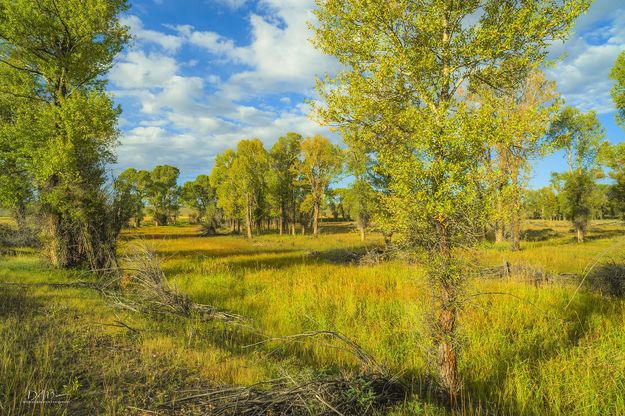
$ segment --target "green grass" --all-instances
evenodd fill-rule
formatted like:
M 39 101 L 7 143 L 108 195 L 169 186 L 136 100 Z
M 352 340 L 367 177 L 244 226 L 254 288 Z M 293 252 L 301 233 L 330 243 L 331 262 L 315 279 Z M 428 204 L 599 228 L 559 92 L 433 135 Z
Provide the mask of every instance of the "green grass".
M 352 356 L 321 343 L 274 343 L 246 349 L 256 338 L 245 330 L 176 319 L 156 320 L 110 308 L 94 291 L 42 286 L 20 287 L 0 286 L 0 414 L 20 415 L 75 414 L 143 414 L 134 408 L 150 409 L 184 395 L 185 390 L 225 384 L 245 385 L 311 369 L 333 373 L 356 366 Z M 372 235 L 364 245 L 346 224 L 331 224 L 320 237 L 263 235 L 249 242 L 237 236 L 197 237 L 197 226 L 147 227 L 125 233 L 119 252 L 128 252 L 137 241 L 161 254 L 163 268 L 171 283 L 197 302 L 213 304 L 247 316 L 267 335 L 276 336 L 326 329 L 346 334 L 416 389 L 406 402 L 384 412 L 391 415 L 443 415 L 448 413 L 422 389 L 432 368 L 427 326 L 431 306 L 428 285 L 419 266 L 394 261 L 374 266 L 358 266 L 349 262 L 352 252 L 362 252 L 367 245 L 381 244 L 381 237 Z M 467 294 L 475 294 L 462 312 L 460 329 L 462 354 L 459 365 L 463 381 L 461 414 L 544 415 L 625 415 L 625 302 L 583 289 L 574 295 L 576 283 L 531 285 L 514 276 L 509 279 L 478 279 L 468 282 Z M 625 228 L 609 222 L 596 223 L 586 245 L 574 243 L 567 223 L 533 222 L 524 227 L 529 231 L 521 253 L 509 253 L 504 245 L 489 245 L 476 254 L 483 265 L 499 265 L 504 261 L 529 264 L 552 272 L 580 274 L 598 258 L 624 252 Z M 31 253 L 0 259 L 0 281 L 30 283 L 75 281 L 89 276 L 52 270 Z M 37 391 L 52 389 L 69 403 L 32 405 L 23 401 L 29 390 Z M 119 320 L 135 330 L 113 326 Z

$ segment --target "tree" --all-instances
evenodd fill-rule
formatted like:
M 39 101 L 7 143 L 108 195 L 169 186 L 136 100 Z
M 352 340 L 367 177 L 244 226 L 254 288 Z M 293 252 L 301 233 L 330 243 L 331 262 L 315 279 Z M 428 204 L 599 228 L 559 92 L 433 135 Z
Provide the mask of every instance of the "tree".
M 217 196 L 215 188 L 211 184 L 209 175 L 198 175 L 195 180 L 184 183 L 181 190 L 181 199 L 183 203 L 190 208 L 196 210 L 197 214 L 197 220 L 201 223 L 205 221 L 209 223 L 213 228 L 217 228 Z
M 315 45 L 327 54 L 335 56 L 345 69 L 334 78 L 327 77 L 318 84 L 325 105 L 315 107 L 322 122 L 337 124 L 349 144 L 361 145 L 373 153 L 380 170 L 394 179 L 389 183 L 390 191 L 383 199 L 392 221 L 408 244 L 426 249 L 428 256 L 429 275 L 437 296 L 436 315 L 433 326 L 435 342 L 438 347 L 438 371 L 442 385 L 453 400 L 459 387 L 455 336 L 463 274 L 461 263 L 454 250 L 466 244 L 472 230 L 481 230 L 487 217 L 489 199 L 482 189 L 484 156 L 488 147 L 490 117 L 477 114 L 468 104 L 462 91 L 464 85 L 486 84 L 499 89 L 514 90 L 522 79 L 545 58 L 547 47 L 554 39 L 564 39 L 576 18 L 590 3 L 585 0 L 552 1 L 530 0 L 520 2 L 492 0 L 454 2 L 450 1 L 408 1 L 374 2 L 359 0 L 317 0 Z
M 216 191 L 217 201 L 217 205 L 223 212 L 226 218 L 230 219 L 231 225 L 231 232 L 235 232 L 237 226 L 242 218 L 242 210 L 240 193 L 236 183 L 236 179 L 233 174 L 232 167 L 236 158 L 236 153 L 231 149 L 227 149 L 223 153 L 216 155 L 214 166 L 210 174 L 210 184 Z
M 294 224 L 297 210 L 296 204 L 297 186 L 297 178 L 300 160 L 302 136 L 296 133 L 288 133 L 284 136 L 280 137 L 270 150 L 270 154 L 273 176 L 269 186 L 272 199 L 277 207 L 278 215 L 278 226 L 280 235 L 286 232 L 288 223 Z
M 521 202 L 526 174 L 530 168 L 529 162 L 532 158 L 543 155 L 553 149 L 546 133 L 550 124 L 557 114 L 560 103 L 554 82 L 547 81 L 541 71 L 533 71 L 514 91 L 507 93 L 494 89 L 487 85 L 481 85 L 476 94 L 476 99 L 481 107 L 479 111 L 486 111 L 492 115 L 494 127 L 490 130 L 495 132 L 494 144 L 489 151 L 491 178 L 493 182 L 497 207 L 495 214 L 496 230 L 496 241 L 503 241 L 505 225 L 509 224 L 512 251 L 520 250 L 521 224 Z
M 259 217 L 259 209 L 262 205 L 267 186 L 264 175 L 270 168 L 269 156 L 262 143 L 258 138 L 251 140 L 243 140 L 238 143 L 236 157 L 233 162 L 231 168 L 231 173 L 237 188 L 239 190 L 242 204 L 244 210 L 246 227 L 246 234 L 248 239 L 252 239 L 252 229 L 254 224 Z
M 145 215 L 144 211 L 146 200 L 151 184 L 151 177 L 149 172 L 144 170 L 137 171 L 135 168 L 128 168 L 121 173 L 114 182 L 114 187 L 118 194 L 123 196 L 125 208 L 128 210 L 128 215 L 135 220 L 135 227 L 139 228 Z
M 617 109 L 616 120 L 618 124 L 625 128 L 625 51 L 622 51 L 618 57 L 610 73 L 610 77 L 615 81 L 615 83 L 611 91 L 612 98 Z
M 312 222 L 313 234 L 316 238 L 319 233 L 319 216 L 324 196 L 328 189 L 331 183 L 335 181 L 342 170 L 343 161 L 341 149 L 337 145 L 332 145 L 328 139 L 318 135 L 306 138 L 301 145 L 303 158 L 300 168 L 300 173 L 302 178 L 302 182 L 308 194 L 306 198 L 306 206 L 310 207 L 312 215 Z
M 614 201 L 616 205 L 616 209 L 623 219 L 625 219 L 625 142 L 624 142 L 607 147 L 603 155 L 603 159 L 605 163 L 610 169 L 609 175 L 615 182 L 609 193 L 610 199 Z
M 586 229 L 591 218 L 594 202 L 592 197 L 595 185 L 595 179 L 598 173 L 598 157 L 602 148 L 605 144 L 604 138 L 605 134 L 601 125 L 594 112 L 582 113 L 577 109 L 572 107 L 567 107 L 562 110 L 557 119 L 553 124 L 550 130 L 550 136 L 565 150 L 569 168 L 568 174 L 564 176 L 565 180 L 563 194 L 565 205 L 565 212 L 575 227 L 578 242 L 584 242 Z
M 347 167 L 354 177 L 354 181 L 346 191 L 343 202 L 350 217 L 354 219 L 357 227 L 360 233 L 361 241 L 365 241 L 365 234 L 368 227 L 376 210 L 376 206 L 377 196 L 372 186 L 367 179 L 367 173 L 370 167 L 370 162 L 365 152 L 352 146 L 347 153 Z
M 54 0 L 31 1 L 27 0 L 0 1 L 0 38 L 3 45 L 0 51 L 0 65 L 4 66 L 1 82 L 3 94 L 22 99 L 27 103 L 13 116 L 13 138 L 22 142 L 28 151 L 24 159 L 38 197 L 38 211 L 45 219 L 46 246 L 51 262 L 58 267 L 90 266 L 94 270 L 102 270 L 115 265 L 115 242 L 119 228 L 117 207 L 106 191 L 105 166 L 115 161 L 114 150 L 118 136 L 116 125 L 119 112 L 104 89 L 106 81 L 103 77 L 128 39 L 127 28 L 119 24 L 118 16 L 128 8 L 125 0 L 70 0 L 61 2 Z
M 150 185 L 148 189 L 148 199 L 154 219 L 157 225 L 167 225 L 172 218 L 175 223 L 175 218 L 180 208 L 180 188 L 177 184 L 179 173 L 179 169 L 175 167 L 167 165 L 158 165 L 150 173 Z

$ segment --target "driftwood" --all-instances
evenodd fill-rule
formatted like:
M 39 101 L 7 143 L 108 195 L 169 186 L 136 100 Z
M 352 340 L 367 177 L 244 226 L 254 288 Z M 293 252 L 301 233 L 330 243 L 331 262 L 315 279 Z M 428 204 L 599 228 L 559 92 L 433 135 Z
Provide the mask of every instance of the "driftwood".
M 557 274 L 547 272 L 544 268 L 538 267 L 528 264 L 513 264 L 505 260 L 502 265 L 498 267 L 484 268 L 478 270 L 477 277 L 482 278 L 508 278 L 515 277 L 516 280 L 520 280 L 538 286 L 545 284 L 573 281 L 578 276 L 574 274 Z

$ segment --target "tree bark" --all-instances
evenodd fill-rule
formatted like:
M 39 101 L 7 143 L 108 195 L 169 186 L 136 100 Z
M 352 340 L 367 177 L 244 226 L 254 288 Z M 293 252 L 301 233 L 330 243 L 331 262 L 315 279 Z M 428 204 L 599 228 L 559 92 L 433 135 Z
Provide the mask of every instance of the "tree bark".
M 585 232 L 582 226 L 576 224 L 576 230 L 577 242 L 580 243 L 584 243 L 585 239 Z
M 313 225 L 312 223 L 313 233 L 314 237 L 318 237 L 319 231 L 318 227 L 319 215 L 319 204 L 320 203 L 316 202 L 313 205 Z
M 252 219 L 252 211 L 251 202 L 249 197 L 247 197 L 246 200 L 246 228 L 247 238 L 251 240 L 253 236 L 252 235 L 252 226 L 253 228 Z
M 360 239 L 361 241 L 365 241 L 365 228 L 363 227 L 359 227 L 360 235 Z

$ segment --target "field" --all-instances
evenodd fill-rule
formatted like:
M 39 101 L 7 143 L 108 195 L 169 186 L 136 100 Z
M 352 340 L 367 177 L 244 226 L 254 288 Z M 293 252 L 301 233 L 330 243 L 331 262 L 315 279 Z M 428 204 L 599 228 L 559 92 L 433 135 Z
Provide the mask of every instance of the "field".
M 358 264 L 357 258 L 382 242 L 380 236 L 370 234 L 363 244 L 348 223 L 325 223 L 321 237 L 262 235 L 250 242 L 238 236 L 200 237 L 196 226 L 145 227 L 125 232 L 120 246 L 121 254 L 131 252 L 137 243 L 157 252 L 170 285 L 197 302 L 217 306 L 251 318 L 256 333 L 248 328 L 172 317 L 157 319 L 113 308 L 93 289 L 49 285 L 94 279 L 86 273 L 51 270 L 39 256 L 25 249 L 0 258 L 0 415 L 89 415 L 166 414 L 175 400 L 195 394 L 208 386 L 249 385 L 282 377 L 311 377 L 357 370 L 355 358 L 335 343 L 314 339 L 294 343 L 287 340 L 258 343 L 257 331 L 274 338 L 318 330 L 334 330 L 350 338 L 413 389 L 406 399 L 376 412 L 387 415 L 449 415 L 431 391 L 432 358 L 428 332 L 431 295 L 421 267 L 398 259 L 369 265 Z M 473 255 L 482 269 L 511 264 L 511 276 L 471 277 L 465 292 L 467 300 L 461 315 L 461 373 L 463 380 L 460 414 L 537 415 L 625 415 L 625 299 L 601 293 L 591 283 L 609 260 L 622 261 L 625 250 L 625 227 L 614 221 L 595 222 L 584 245 L 575 244 L 569 224 L 562 222 L 527 221 L 523 251 L 511 254 L 504 245 L 486 245 Z M 31 400 L 34 392 L 54 392 L 52 400 Z

